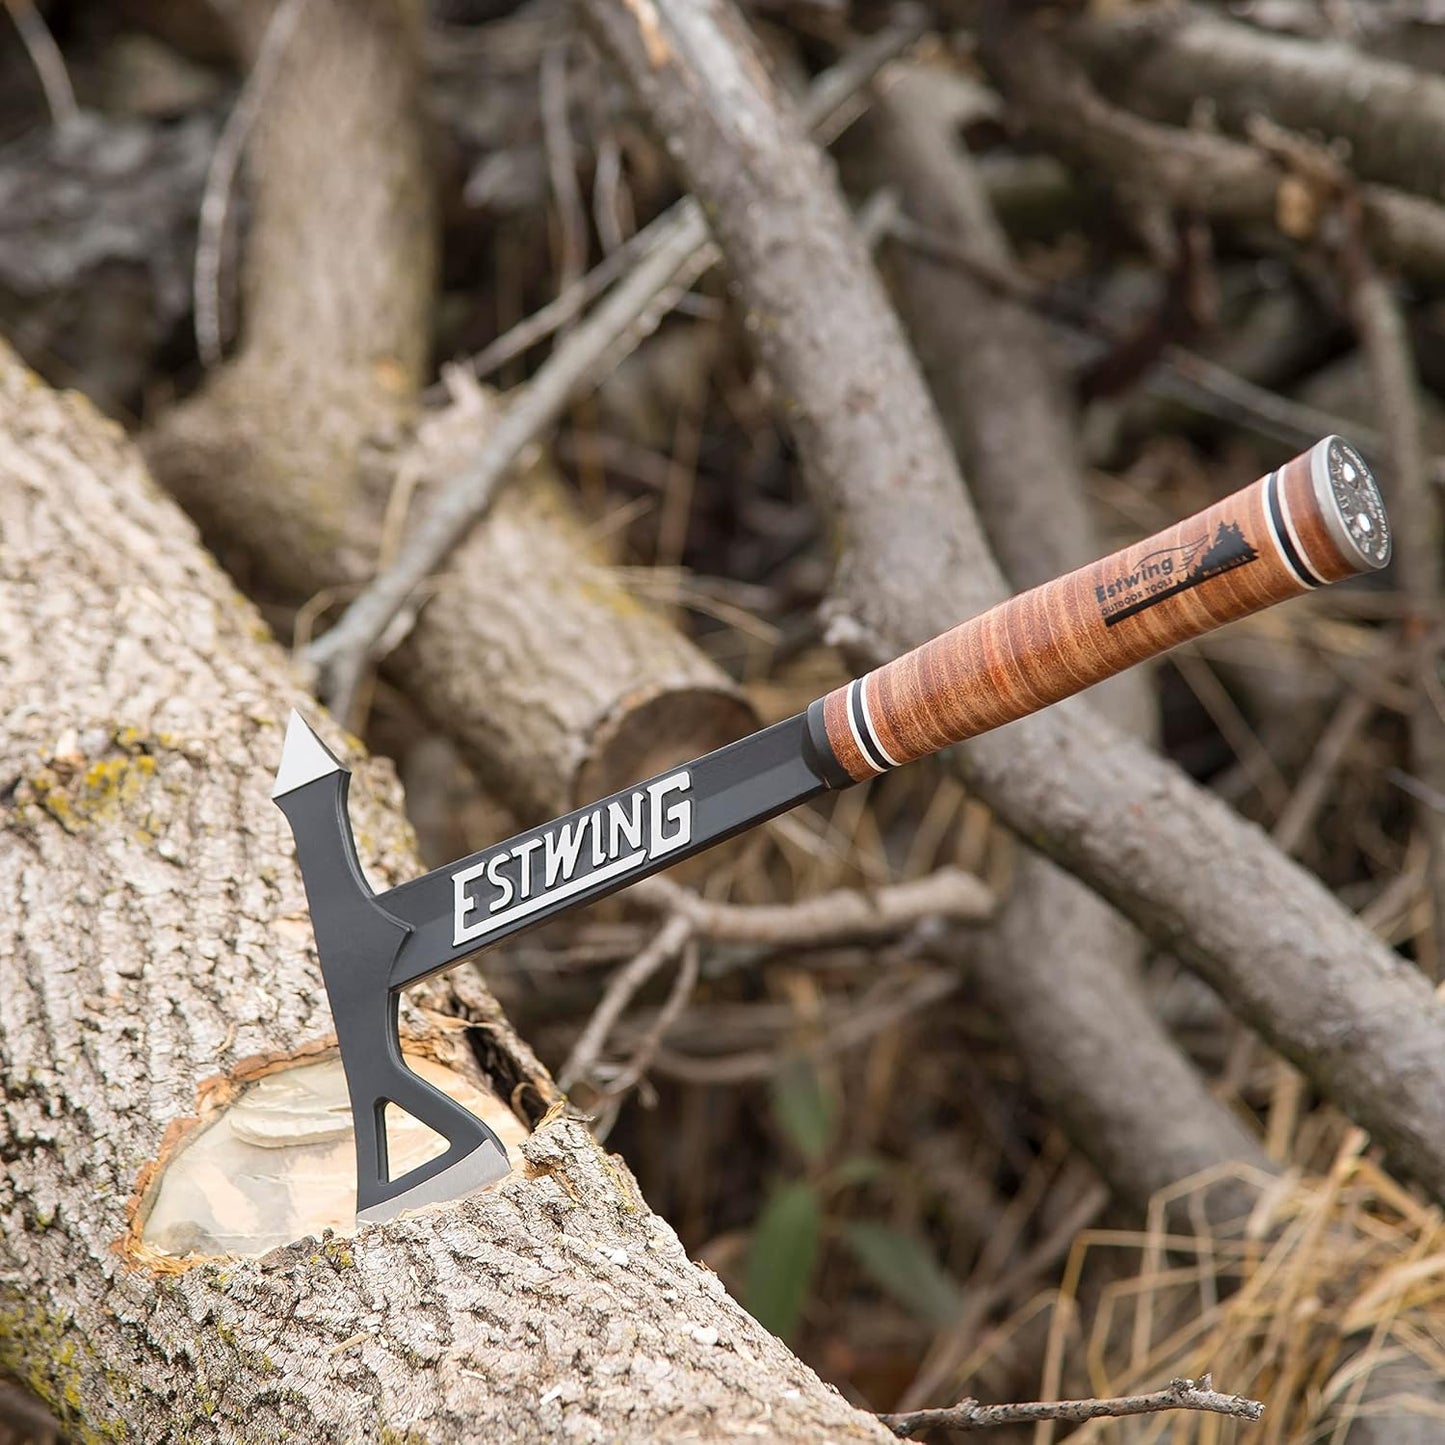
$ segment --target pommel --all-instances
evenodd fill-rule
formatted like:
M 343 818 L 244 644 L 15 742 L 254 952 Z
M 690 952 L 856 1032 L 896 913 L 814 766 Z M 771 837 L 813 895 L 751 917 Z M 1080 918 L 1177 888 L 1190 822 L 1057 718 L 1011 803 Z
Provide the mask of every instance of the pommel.
M 1356 450 L 1340 437 L 1334 434 L 1320 441 L 1309 453 L 1310 473 L 1315 497 L 1323 521 L 1332 540 L 1357 572 L 1378 570 L 1389 564 L 1393 542 L 1382 496 L 1371 471 Z

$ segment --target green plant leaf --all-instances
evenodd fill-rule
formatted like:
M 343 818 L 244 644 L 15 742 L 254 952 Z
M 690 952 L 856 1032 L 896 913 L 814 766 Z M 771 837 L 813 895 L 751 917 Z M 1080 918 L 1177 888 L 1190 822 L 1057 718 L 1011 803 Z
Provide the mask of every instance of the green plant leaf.
M 886 1176 L 889 1165 L 887 1160 L 875 1155 L 849 1155 L 827 1172 L 825 1183 L 831 1188 L 840 1189 L 874 1182 Z
M 929 1250 L 916 1238 L 888 1226 L 866 1221 L 855 1221 L 845 1229 L 846 1242 L 863 1270 L 871 1280 L 912 1313 L 936 1325 L 948 1324 L 957 1317 L 963 1302 L 962 1292 L 952 1277 L 946 1273 Z
M 832 1140 L 834 1121 L 832 1102 L 826 1094 L 812 1062 L 806 1058 L 796 1057 L 787 1062 L 772 1080 L 772 1108 L 777 1123 L 808 1164 L 817 1164 L 825 1155 Z
M 758 1321 L 785 1341 L 792 1334 L 810 1291 L 821 1235 L 821 1209 L 817 1192 L 808 1184 L 792 1183 L 775 1190 L 759 1218 L 753 1232 L 747 1270 L 746 1287 L 748 1309 Z

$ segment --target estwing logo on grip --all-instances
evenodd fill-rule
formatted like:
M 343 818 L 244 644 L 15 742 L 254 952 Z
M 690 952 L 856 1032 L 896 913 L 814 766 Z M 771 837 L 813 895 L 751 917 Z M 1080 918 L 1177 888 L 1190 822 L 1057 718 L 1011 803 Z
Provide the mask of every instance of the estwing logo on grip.
M 1173 548 L 1155 550 L 1130 566 L 1129 570 L 1096 584 L 1095 594 L 1105 626 L 1112 626 L 1219 575 L 1257 560 L 1259 552 L 1247 541 L 1238 522 L 1221 522 L 1212 540 L 1205 536 Z

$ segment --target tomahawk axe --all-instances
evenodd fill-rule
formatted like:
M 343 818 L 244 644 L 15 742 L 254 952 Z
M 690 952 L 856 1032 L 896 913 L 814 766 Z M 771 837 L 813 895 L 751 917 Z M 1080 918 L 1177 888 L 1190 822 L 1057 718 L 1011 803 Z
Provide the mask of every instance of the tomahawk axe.
M 479 1118 L 407 1069 L 398 1042 L 400 991 L 522 930 L 619 889 L 825 792 L 840 789 L 1032 713 L 1187 640 L 1306 591 L 1387 565 L 1392 547 L 1379 489 L 1356 450 L 1332 436 L 1268 476 L 1165 532 L 996 606 L 811 704 L 807 711 L 667 772 L 380 894 L 368 887 L 358 861 L 346 810 L 349 774 L 296 712 L 291 717 L 273 795 L 292 826 L 356 1124 L 358 1220 L 384 1220 L 407 1208 L 459 1198 L 506 1174 L 509 1165 L 501 1141 Z M 392 1102 L 444 1138 L 446 1152 L 394 1179 L 389 1175 L 384 1114 Z

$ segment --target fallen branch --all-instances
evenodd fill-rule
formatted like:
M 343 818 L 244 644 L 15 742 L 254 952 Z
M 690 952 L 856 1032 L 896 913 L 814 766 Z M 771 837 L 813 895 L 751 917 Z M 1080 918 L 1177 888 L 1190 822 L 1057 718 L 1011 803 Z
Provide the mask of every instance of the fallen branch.
M 369 582 L 337 624 L 307 649 L 304 660 L 319 672 L 319 692 L 339 715 L 349 715 L 364 673 L 379 656 L 378 645 L 394 619 L 424 581 L 438 570 L 491 504 L 497 486 L 576 398 L 595 386 L 660 323 L 669 308 L 658 304 L 659 298 L 672 287 L 684 292 L 713 263 L 690 228 L 681 227 L 663 236 L 633 272 L 559 346 L 525 386 L 514 392 L 474 458 L 444 484 L 421 523 L 408 535 L 392 565 Z
M 879 1418 L 900 1438 L 916 1437 L 930 1430 L 970 1430 L 1047 1421 L 1078 1423 L 1101 1418 L 1118 1418 L 1176 1410 L 1186 1410 L 1257 1421 L 1264 1415 L 1263 1403 L 1238 1396 L 1224 1394 L 1213 1390 L 1211 1376 L 1205 1375 L 1198 1381 L 1178 1377 L 1165 1389 L 1148 1394 L 1101 1399 L 984 1405 L 969 1397 L 952 1407 L 919 1410 L 898 1414 L 880 1414 Z
M 1377 269 L 1356 226 L 1342 249 L 1342 265 L 1351 309 L 1368 365 L 1389 464 L 1385 474 L 1396 539 L 1396 567 L 1407 610 L 1404 626 L 1411 667 L 1414 699 L 1409 719 L 1411 771 L 1425 798 L 1416 797 L 1416 825 L 1427 852 L 1426 876 L 1431 921 L 1427 937 L 1417 942 L 1416 957 L 1431 976 L 1439 979 L 1445 963 L 1445 816 L 1437 802 L 1445 787 L 1445 717 L 1439 671 L 1445 589 L 1441 560 L 1442 525 L 1439 494 L 1430 483 L 1424 446 L 1420 392 L 1406 319 L 1392 285 Z M 1346 202 L 1348 214 L 1357 214 L 1352 203 Z
M 1396 186 L 1436 200 L 1445 194 L 1445 159 L 1439 139 L 1445 131 L 1445 82 L 1439 75 L 1373 54 L 1349 43 L 1290 38 L 1237 22 L 1197 5 L 1177 5 L 1162 12 L 1117 10 L 1106 18 L 1097 13 L 1067 28 L 1065 42 L 1111 98 L 1158 119 L 1185 125 L 1201 99 L 1207 99 L 1211 116 L 1225 129 L 1240 135 L 1261 111 L 1286 129 L 1347 143 L 1351 169 L 1364 180 Z
M 1141 383 L 1153 395 L 1248 427 L 1297 452 L 1326 434 L 1345 432 L 1372 465 L 1388 460 L 1386 439 L 1380 431 L 1258 385 L 1192 349 L 1176 343 L 1166 346 L 1158 364 Z M 1110 342 L 1122 340 L 1120 332 L 1091 307 L 1053 292 L 1024 272 L 986 254 L 959 237 L 922 224 L 911 214 L 901 213 L 889 219 L 888 234 L 898 244 L 942 264 L 960 270 L 997 295 L 1022 303 L 1064 330 Z M 1445 457 L 1433 456 L 1426 459 L 1427 474 L 1436 486 L 1445 485 Z
M 903 318 L 979 508 L 981 522 L 1014 587 L 1023 589 L 1083 564 L 1105 551 L 1084 502 L 1083 470 L 1068 397 L 1050 365 L 1046 340 L 1033 314 L 1045 292 L 1019 270 L 955 125 L 921 75 L 896 65 L 863 130 L 874 151 L 868 180 L 890 178 L 906 212 L 894 219 L 893 236 L 930 242 L 927 252 L 894 249 L 888 270 Z M 971 986 L 986 1009 L 1003 1023 L 1031 1090 L 1105 1179 L 1114 1197 L 1142 1210 L 1154 1194 L 1178 1180 L 1241 1159 L 1267 1169 L 1268 1159 L 1236 1117 L 1219 1101 L 1139 993 L 1139 934 L 1101 899 L 1036 853 L 1022 852 L 1009 897 L 993 924 L 961 941 Z M 1114 722 L 1148 737 L 1154 708 L 1147 675 L 1141 670 L 1116 678 L 1089 695 Z M 1221 1188 L 1207 1202 L 1217 1218 L 1238 1215 L 1249 1203 Z
M 842 889 L 785 905 L 745 905 L 708 901 L 662 877 L 646 880 L 628 893 L 629 900 L 685 918 L 696 935 L 717 942 L 751 944 L 785 948 L 821 946 L 848 940 L 865 940 L 894 935 L 932 918 L 961 922 L 978 922 L 990 917 L 996 904 L 991 892 L 977 877 L 950 866 L 923 877 L 871 890 Z
M 991 893 L 978 879 L 955 868 L 943 868 L 928 876 L 868 892 L 841 890 L 788 905 L 740 905 L 708 901 L 660 876 L 633 886 L 628 899 L 667 914 L 666 921 L 650 943 L 614 974 L 558 1075 L 562 1087 L 569 1090 L 591 1073 L 628 1004 L 649 980 L 696 939 L 777 947 L 818 947 L 848 939 L 868 939 L 890 936 L 931 919 L 977 922 L 991 914 L 994 904 Z M 655 1053 L 666 1031 L 664 1027 L 647 1052 Z M 614 1082 L 612 1093 L 624 1087 Z
M 5 0 L 16 30 L 30 58 L 45 97 L 53 123 L 59 126 L 74 121 L 79 115 L 79 108 L 63 57 L 34 0 Z
M 982 57 L 1009 101 L 1047 146 L 1102 172 L 1148 206 L 1163 204 L 1212 219 L 1279 229 L 1298 241 L 1312 237 L 1320 219 L 1301 192 L 1285 184 L 1288 175 L 1259 147 L 1213 133 L 1168 126 L 1141 118 L 1106 101 L 1056 38 L 1017 16 L 1016 23 L 993 23 L 981 31 Z M 1361 189 L 1362 213 L 1371 248 L 1380 258 L 1424 279 L 1445 278 L 1445 209 L 1432 201 L 1389 187 L 1369 184 Z

